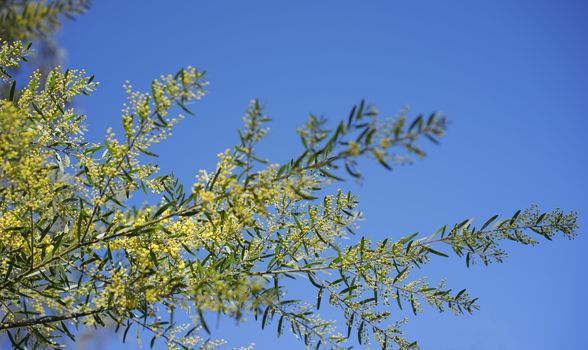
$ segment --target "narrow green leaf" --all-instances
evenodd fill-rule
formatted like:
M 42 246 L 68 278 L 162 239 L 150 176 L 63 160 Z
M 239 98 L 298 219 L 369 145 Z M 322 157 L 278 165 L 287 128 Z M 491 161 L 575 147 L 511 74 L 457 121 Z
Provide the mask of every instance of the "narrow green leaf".
M 510 225 L 513 225 L 516 220 L 521 212 L 521 210 L 518 210 L 513 216 L 510 221 Z
M 138 147 L 136 148 L 142 153 L 152 157 L 159 157 L 158 155 L 149 151 L 148 151 L 145 149 Z
M 123 334 L 123 343 L 127 342 L 126 341 L 126 339 L 128 332 L 130 329 L 132 325 L 133 324 L 129 322 L 127 325 L 127 326 Z
M 408 266 L 406 267 L 401 271 L 397 274 L 393 281 L 393 284 L 396 284 L 407 271 L 408 270 Z
M 409 241 L 410 241 L 418 235 L 418 232 L 416 232 L 406 237 L 401 238 L 399 241 L 400 244 L 403 244 Z
M 175 204 L 175 202 L 173 201 L 169 201 L 171 202 L 168 202 L 159 208 L 156 213 L 152 216 L 152 218 L 156 218 L 158 217 L 164 212 L 171 206 Z
M 277 336 L 280 337 L 282 333 L 282 327 L 283 323 L 284 315 L 282 315 L 279 320 L 277 330 Z
M 347 337 L 348 339 L 350 336 L 351 330 L 352 328 L 355 315 L 356 314 L 352 314 L 349 320 L 348 320 Z
M 266 324 L 267 319 L 269 312 L 270 308 L 269 306 L 265 309 L 262 319 L 262 329 L 264 329 Z
M 480 231 L 482 231 L 495 220 L 498 218 L 498 215 L 495 215 L 492 217 L 484 223 L 480 229 Z
M 359 120 L 361 119 L 363 115 L 363 111 L 365 104 L 365 100 L 361 99 L 363 100 L 360 103 L 359 108 L 356 115 L 357 120 Z
M 320 308 L 322 297 L 323 292 L 323 288 L 321 287 L 318 292 L 317 297 L 317 303 L 316 307 L 318 311 Z
M 9 100 L 13 102 L 16 102 L 14 101 L 15 93 L 16 81 L 12 81 L 10 88 L 9 96 Z
M 415 294 L 411 295 L 411 300 L 410 298 L 411 306 L 412 310 L 414 315 L 417 315 L 416 301 L 414 295 Z
M 200 322 L 204 330 L 209 334 L 210 334 L 210 331 L 205 321 L 202 311 L 199 308 L 198 311 Z
M 382 159 L 378 159 L 378 162 L 385 168 L 390 171 L 392 170 L 392 167 Z
M 354 106 L 351 111 L 348 118 L 347 127 L 349 129 L 352 123 L 355 112 L 357 108 L 357 106 Z
M 184 104 L 178 101 L 176 102 L 179 107 L 184 111 L 189 114 L 193 116 L 195 116 L 195 113 L 194 113 L 187 108 Z
M 448 257 L 448 255 L 442 252 L 438 251 L 435 250 L 429 247 L 425 246 L 424 247 L 427 251 L 436 255 L 438 255 L 444 257 Z
M 536 225 L 540 224 L 545 217 L 546 215 L 546 213 L 542 213 L 544 214 L 541 214 L 538 218 L 535 223 Z

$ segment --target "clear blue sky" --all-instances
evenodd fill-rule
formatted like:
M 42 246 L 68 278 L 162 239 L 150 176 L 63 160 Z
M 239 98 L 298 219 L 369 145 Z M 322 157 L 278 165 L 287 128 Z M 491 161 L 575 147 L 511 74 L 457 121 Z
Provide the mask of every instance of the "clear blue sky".
M 587 266 L 586 262 L 588 210 L 588 118 L 588 44 L 588 3 L 581 0 L 543 0 L 317 1 L 96 1 L 88 14 L 65 26 L 59 37 L 67 52 L 67 68 L 85 67 L 102 84 L 93 97 L 77 101 L 90 118 L 90 138 L 99 139 L 109 125 L 119 125 L 120 108 L 124 99 L 123 82 L 128 79 L 137 87 L 147 87 L 151 79 L 189 64 L 208 70 L 209 95 L 193 108 L 199 116 L 185 120 L 168 142 L 157 149 L 163 172 L 174 172 L 186 183 L 191 183 L 197 170 L 214 166 L 216 154 L 235 143 L 242 113 L 251 98 L 260 97 L 275 122 L 262 150 L 273 161 L 283 161 L 299 149 L 295 128 L 304 122 L 309 111 L 335 120 L 344 117 L 352 105 L 365 98 L 388 116 L 409 104 L 414 114 L 441 110 L 453 121 L 440 147 L 430 145 L 428 159 L 390 173 L 368 164 L 364 186 L 347 185 L 359 194 L 366 218 L 360 232 L 375 239 L 395 238 L 417 231 L 425 233 L 470 217 L 484 220 L 494 214 L 510 215 L 516 210 L 537 202 L 544 209 L 562 208 L 580 212 L 580 236 L 574 241 L 559 239 L 534 248 L 513 246 L 504 265 L 466 267 L 460 260 L 440 260 L 426 271 L 431 276 L 445 276 L 456 290 L 466 287 L 480 299 L 481 311 L 471 316 L 457 317 L 428 310 L 424 317 L 412 320 L 407 328 L 408 336 L 419 340 L 423 349 L 462 350 L 585 349 Z M 224 319 L 213 335 L 225 338 L 234 346 L 257 342 L 257 349 L 296 349 L 304 347 L 289 336 L 276 341 L 274 329 L 264 333 L 254 321 L 234 328 L 230 319 Z

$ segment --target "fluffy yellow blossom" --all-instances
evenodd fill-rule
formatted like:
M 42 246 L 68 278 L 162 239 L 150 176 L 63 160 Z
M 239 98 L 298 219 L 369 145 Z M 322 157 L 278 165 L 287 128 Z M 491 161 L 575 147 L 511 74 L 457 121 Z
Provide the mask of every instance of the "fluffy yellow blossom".
M 360 147 L 358 143 L 354 141 L 350 141 L 348 145 L 348 150 L 350 155 L 354 156 L 358 156 L 360 153 Z
M 215 197 L 214 193 L 210 191 L 204 191 L 200 193 L 200 196 L 203 201 L 208 203 L 213 201 Z

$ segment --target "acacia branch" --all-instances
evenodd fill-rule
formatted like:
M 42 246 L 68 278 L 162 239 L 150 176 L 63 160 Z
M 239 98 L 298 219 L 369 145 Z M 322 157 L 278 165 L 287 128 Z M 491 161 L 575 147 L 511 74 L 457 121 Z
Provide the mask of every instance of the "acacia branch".
M 82 312 L 75 313 L 67 315 L 55 316 L 47 316 L 41 317 L 34 319 L 28 319 L 24 321 L 15 322 L 11 323 L 4 323 L 0 324 L 0 330 L 3 330 L 16 328 L 20 328 L 38 325 L 47 324 L 73 319 L 77 319 L 89 316 L 98 314 L 110 310 L 107 308 L 99 308 L 99 309 Z

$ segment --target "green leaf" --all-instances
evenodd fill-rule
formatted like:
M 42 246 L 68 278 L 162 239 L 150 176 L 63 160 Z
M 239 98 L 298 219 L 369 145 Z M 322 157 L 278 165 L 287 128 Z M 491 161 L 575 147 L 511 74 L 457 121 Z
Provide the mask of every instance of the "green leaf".
M 347 338 L 351 337 L 350 336 L 351 330 L 353 325 L 355 314 L 354 312 L 349 319 L 348 322 L 347 334 Z
M 140 152 L 152 157 L 159 157 L 158 155 L 149 151 L 148 151 L 145 149 L 138 147 L 137 148 Z
M 510 221 L 510 225 L 513 225 L 516 220 L 521 212 L 521 210 L 518 210 L 513 216 Z
M 390 171 L 392 170 L 392 167 L 382 159 L 378 159 L 378 162 L 385 168 Z
M 461 222 L 462 223 L 457 224 L 455 228 L 458 229 L 462 228 L 462 227 L 470 221 L 470 219 L 467 219 Z
M 358 303 L 361 305 L 362 305 L 372 302 L 376 301 L 376 298 L 372 297 L 373 298 L 368 298 Z
M 184 104 L 179 101 L 176 102 L 179 107 L 184 111 L 189 114 L 193 116 L 195 116 L 195 113 L 194 113 L 187 108 Z
M 495 215 L 492 217 L 484 223 L 480 229 L 480 231 L 482 231 L 495 220 L 498 218 L 498 215 Z
M 16 81 L 12 81 L 10 88 L 9 96 L 9 100 L 13 102 L 15 102 L 17 101 L 14 101 L 15 95 L 15 93 Z
M 198 311 L 200 322 L 204 330 L 209 334 L 210 334 L 210 331 L 205 321 L 202 311 L 199 308 Z
M 211 182 L 207 185 L 208 190 L 211 190 L 216 182 L 219 176 L 222 171 L 222 167 L 219 167 L 214 176 Z
M 348 117 L 347 128 L 349 129 L 352 123 L 355 112 L 357 108 L 357 106 L 354 106 L 351 111 Z
M 418 131 L 420 131 L 422 126 L 422 115 L 418 115 L 414 120 L 409 127 L 408 130 L 410 133 L 417 125 L 418 127 Z
M 340 294 L 344 294 L 346 293 L 351 294 L 351 292 L 359 287 L 359 285 L 352 285 L 348 287 L 341 291 Z
M 416 300 L 414 296 L 414 295 L 415 294 L 411 295 L 411 300 L 410 298 L 411 306 L 412 310 L 414 315 L 417 315 Z
M 31 103 L 33 107 L 34 110 L 45 119 L 45 116 L 41 109 L 34 103 Z
M 397 274 L 393 281 L 393 284 L 396 284 L 406 272 L 408 270 L 408 266 L 406 267 L 401 271 Z
M 326 170 L 319 168 L 318 170 L 322 175 L 337 181 L 343 182 L 344 180 L 344 179 L 326 171 Z
M 536 221 L 535 224 L 536 225 L 540 224 L 545 217 L 546 215 L 546 213 L 544 213 L 540 215 Z
M 428 133 L 426 133 L 424 134 L 426 138 L 430 140 L 430 141 L 436 145 L 438 145 L 441 143 L 431 135 Z
M 267 319 L 269 312 L 270 308 L 269 306 L 265 309 L 262 319 L 262 329 L 264 329 L 266 324 Z
M 278 322 L 277 332 L 277 336 L 280 337 L 282 333 L 282 327 L 283 323 L 284 315 L 281 315 L 281 316 Z
M 356 115 L 357 120 L 359 120 L 361 119 L 363 115 L 363 111 L 365 104 L 365 100 L 361 99 L 363 100 L 360 103 L 359 108 Z
M 362 174 L 353 169 L 348 161 L 344 161 L 346 162 L 344 164 L 345 168 L 350 175 L 355 178 L 360 178 Z
M 292 186 L 291 189 L 300 197 L 306 200 L 315 200 L 319 197 L 316 197 L 306 194 Z
M 149 252 L 149 256 L 155 266 L 157 267 L 159 266 L 157 257 L 155 253 L 151 250 Z
M 170 206 L 175 205 L 175 201 L 171 201 L 169 202 L 168 202 L 159 208 L 155 214 L 151 217 L 154 219 L 158 217 L 170 207 Z
M 425 246 L 424 247 L 427 251 L 436 255 L 438 255 L 444 257 L 448 257 L 448 255 L 442 252 L 438 251 L 435 250 L 429 247 Z
M 323 291 L 323 287 L 321 287 L 318 292 L 317 297 L 317 302 L 316 307 L 318 311 L 320 308 L 322 297 Z
M 412 240 L 414 238 L 420 233 L 416 232 L 408 236 L 401 238 L 399 241 L 400 244 L 403 244 L 407 242 Z

